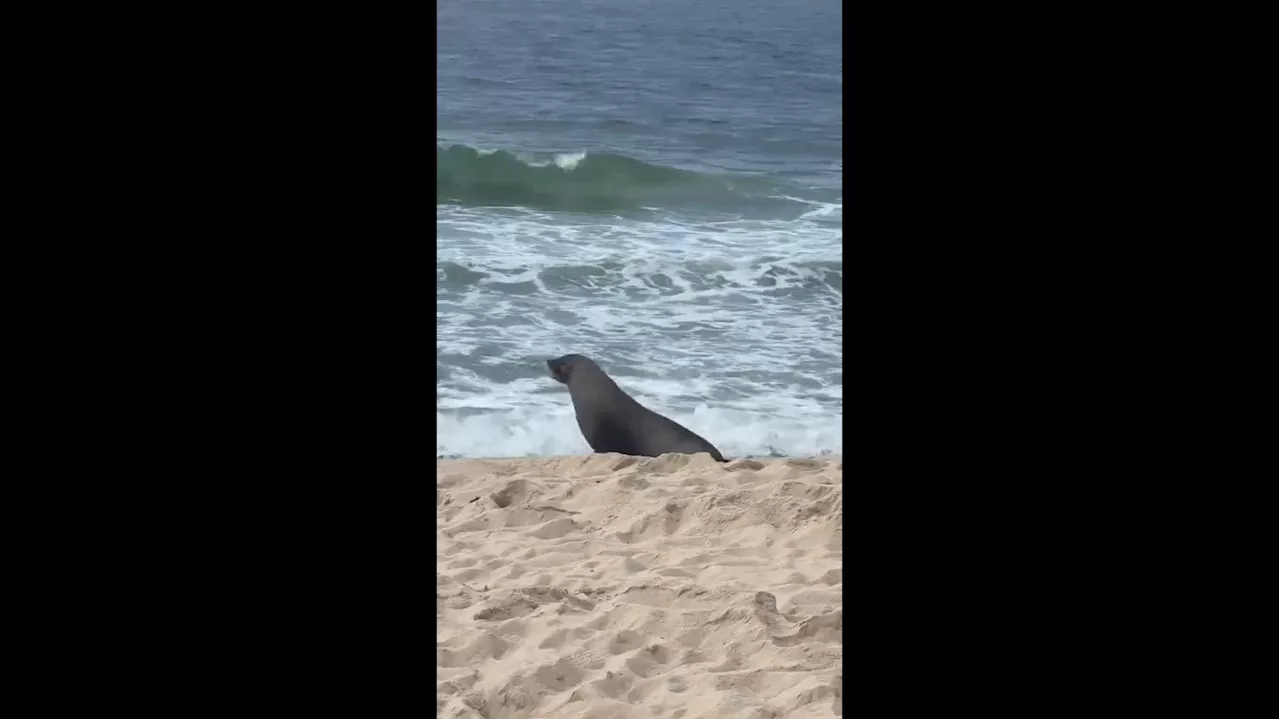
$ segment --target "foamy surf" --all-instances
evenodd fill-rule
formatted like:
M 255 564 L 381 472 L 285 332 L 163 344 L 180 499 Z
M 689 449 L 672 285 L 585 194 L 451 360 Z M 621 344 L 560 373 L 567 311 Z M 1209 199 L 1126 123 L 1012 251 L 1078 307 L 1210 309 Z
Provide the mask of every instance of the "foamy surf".
M 833 204 L 795 197 L 790 218 L 703 217 L 697 212 L 648 204 L 659 218 L 567 213 L 543 208 L 438 206 L 437 323 L 437 456 L 508 457 L 590 453 L 576 426 L 566 392 L 546 376 L 545 359 L 577 352 L 593 357 L 634 397 L 710 440 L 728 456 L 808 456 L 841 452 L 843 231 Z M 561 160 L 567 167 L 580 152 Z
M 566 393 L 561 404 L 528 404 L 509 409 L 439 410 L 436 415 L 436 457 L 523 457 L 565 455 L 588 455 L 593 452 L 582 437 Z M 784 418 L 768 411 L 755 412 L 738 409 L 713 409 L 704 407 L 694 411 L 662 412 L 714 444 L 725 457 L 807 457 L 842 454 L 842 419 L 838 416 L 815 412 L 807 414 L 781 408 Z

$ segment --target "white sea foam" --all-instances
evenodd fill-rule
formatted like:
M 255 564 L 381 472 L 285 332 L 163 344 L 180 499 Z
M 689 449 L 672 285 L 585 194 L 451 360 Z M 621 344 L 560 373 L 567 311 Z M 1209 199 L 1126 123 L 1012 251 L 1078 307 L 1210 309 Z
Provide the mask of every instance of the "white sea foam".
M 567 395 L 559 405 L 546 407 L 528 406 L 467 415 L 445 410 L 437 412 L 437 456 L 496 457 L 588 454 L 592 451 L 578 429 Z M 771 413 L 703 408 L 693 412 L 663 412 L 668 416 L 713 443 L 727 457 L 780 455 L 793 456 L 813 456 L 825 453 L 842 454 L 842 419 L 838 415 L 781 420 Z
M 554 159 L 554 163 L 559 167 L 566 170 L 573 170 L 587 156 L 586 152 L 558 154 Z
M 643 219 L 554 213 L 517 208 L 438 207 L 437 328 L 437 455 L 510 456 L 590 452 L 575 423 L 567 392 L 546 375 L 545 359 L 575 352 L 594 357 L 638 400 L 707 438 L 729 456 L 842 452 L 841 283 L 842 246 L 838 204 L 809 203 L 815 209 L 790 221 L 692 221 L 686 218 Z

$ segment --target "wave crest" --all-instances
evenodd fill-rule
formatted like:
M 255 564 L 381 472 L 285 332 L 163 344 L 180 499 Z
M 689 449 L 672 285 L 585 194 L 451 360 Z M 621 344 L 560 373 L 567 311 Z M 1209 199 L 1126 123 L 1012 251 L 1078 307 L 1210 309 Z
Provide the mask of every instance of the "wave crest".
M 590 152 L 557 155 L 543 161 L 525 159 L 505 150 L 485 151 L 462 145 L 437 146 L 437 205 L 528 207 L 532 209 L 594 213 L 636 210 L 651 206 L 663 207 L 697 205 L 728 209 L 748 201 L 758 203 L 763 200 L 791 205 L 792 201 L 768 196 L 777 186 L 764 178 L 720 176 L 653 164 L 622 155 Z

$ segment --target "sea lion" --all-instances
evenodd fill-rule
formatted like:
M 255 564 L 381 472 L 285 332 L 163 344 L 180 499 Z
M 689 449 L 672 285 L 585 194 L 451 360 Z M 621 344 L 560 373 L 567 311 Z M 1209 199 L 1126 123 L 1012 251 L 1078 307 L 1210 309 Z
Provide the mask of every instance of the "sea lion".
M 626 393 L 593 360 L 581 355 L 572 354 L 546 361 L 552 377 L 568 387 L 579 427 L 585 439 L 596 453 L 615 452 L 630 455 L 656 457 L 665 453 L 708 453 L 718 462 L 726 461 L 718 450 L 708 441 L 674 421 L 642 406 Z

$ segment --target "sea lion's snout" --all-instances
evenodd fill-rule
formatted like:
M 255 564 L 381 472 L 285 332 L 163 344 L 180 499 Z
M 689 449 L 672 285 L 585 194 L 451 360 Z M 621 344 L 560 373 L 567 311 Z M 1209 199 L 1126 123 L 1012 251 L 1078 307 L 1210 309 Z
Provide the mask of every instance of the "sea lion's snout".
M 589 368 L 591 364 L 590 360 L 580 355 L 571 354 L 547 360 L 547 364 L 553 378 L 562 383 L 568 384 L 571 375 L 575 375 L 585 368 Z
M 551 377 L 562 383 L 566 380 L 563 375 L 564 368 L 563 361 L 556 359 L 550 359 L 546 361 Z

